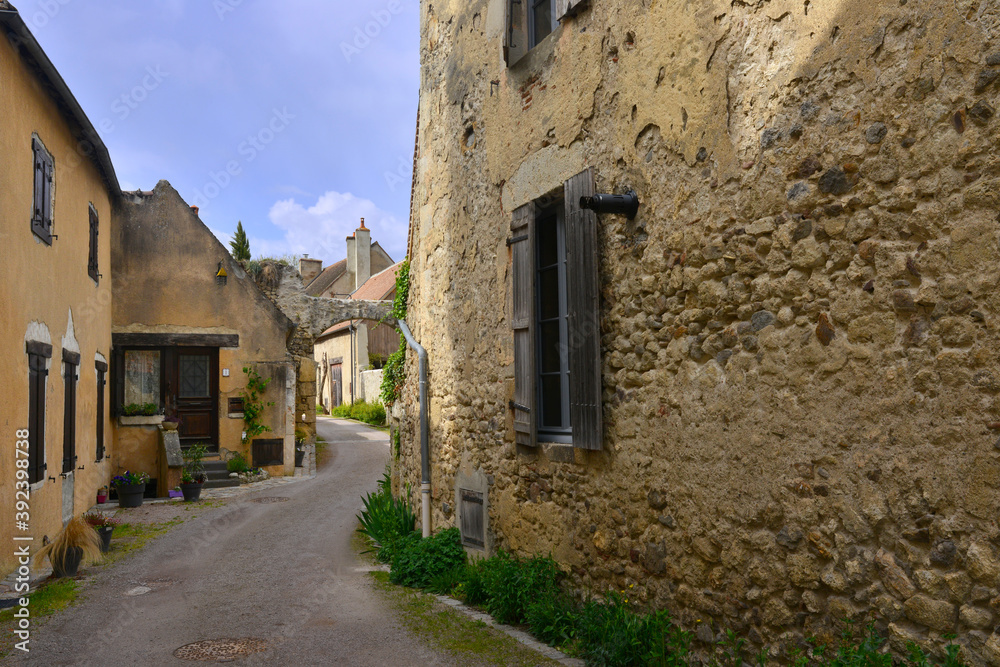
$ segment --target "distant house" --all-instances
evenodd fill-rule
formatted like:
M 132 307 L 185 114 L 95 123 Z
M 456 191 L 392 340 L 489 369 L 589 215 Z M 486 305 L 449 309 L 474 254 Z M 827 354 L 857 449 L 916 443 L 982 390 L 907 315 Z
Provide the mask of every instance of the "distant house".
M 399 335 L 392 326 L 362 320 L 352 320 L 338 323 L 325 331 L 315 340 L 314 358 L 319 368 L 317 394 L 320 402 L 326 409 L 364 399 L 371 401 L 374 397 L 365 395 L 360 375 L 363 370 L 381 368 L 388 356 L 399 347 Z M 395 276 L 401 263 L 394 264 L 377 243 L 370 243 L 370 231 L 365 228 L 363 218 L 359 229 L 348 240 L 348 257 L 322 272 L 306 286 L 307 292 L 313 296 L 333 296 L 364 300 L 391 300 L 395 293 Z M 309 266 L 300 264 L 300 272 L 306 281 Z M 378 271 L 372 275 L 369 267 L 375 267 Z M 350 277 L 355 281 L 350 289 Z M 369 254 L 362 250 L 370 247 Z

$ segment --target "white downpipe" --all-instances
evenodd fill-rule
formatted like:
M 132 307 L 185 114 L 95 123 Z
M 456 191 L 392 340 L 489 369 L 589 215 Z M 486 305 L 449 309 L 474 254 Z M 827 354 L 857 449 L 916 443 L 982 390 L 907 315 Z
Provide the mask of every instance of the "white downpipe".
M 409 346 L 418 353 L 419 393 L 420 433 L 421 455 L 421 509 L 422 537 L 429 537 L 431 533 L 431 515 L 430 506 L 431 484 L 429 465 L 428 423 L 427 370 L 427 352 L 415 339 L 405 321 L 398 319 L 397 324 Z

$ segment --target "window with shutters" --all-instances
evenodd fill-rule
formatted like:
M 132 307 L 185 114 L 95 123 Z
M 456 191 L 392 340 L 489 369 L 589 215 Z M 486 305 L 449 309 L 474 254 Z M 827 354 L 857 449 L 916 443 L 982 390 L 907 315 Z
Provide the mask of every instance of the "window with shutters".
M 559 23 L 578 11 L 587 4 L 587 0 L 505 0 L 506 18 L 506 30 L 504 38 L 504 57 L 507 65 L 513 65 L 554 31 Z
M 26 344 L 29 370 L 29 408 L 28 427 L 29 431 L 28 482 L 34 484 L 44 480 L 46 472 L 45 455 L 46 388 L 46 382 L 48 374 L 48 361 L 51 357 L 52 351 L 51 345 L 32 341 Z
M 107 363 L 102 361 L 96 361 L 95 364 L 97 380 L 97 398 L 96 421 L 96 448 L 95 461 L 100 462 L 105 458 L 105 396 L 106 378 L 108 367 Z
M 100 275 L 99 271 L 98 250 L 98 242 L 99 224 L 98 215 L 92 203 L 89 207 L 89 247 L 88 274 L 95 282 L 99 282 Z
M 593 171 L 589 169 L 564 182 L 562 201 L 554 205 L 531 202 L 515 210 L 511 224 L 512 287 L 513 297 L 511 318 L 514 340 L 514 397 L 509 406 L 513 409 L 515 442 L 520 445 L 534 446 L 541 442 L 571 443 L 577 448 L 600 450 L 603 442 L 601 362 L 599 318 L 597 219 L 594 212 L 580 208 L 580 198 L 594 193 Z
M 39 137 L 35 135 L 32 142 L 34 171 L 33 208 L 31 223 L 32 232 L 45 243 L 51 245 L 52 237 L 53 204 L 54 192 L 54 162 L 52 156 L 46 149 Z
M 66 474 L 74 471 L 77 458 L 76 453 L 76 412 L 78 372 L 81 354 L 63 350 L 65 399 L 64 404 L 64 428 L 62 473 Z

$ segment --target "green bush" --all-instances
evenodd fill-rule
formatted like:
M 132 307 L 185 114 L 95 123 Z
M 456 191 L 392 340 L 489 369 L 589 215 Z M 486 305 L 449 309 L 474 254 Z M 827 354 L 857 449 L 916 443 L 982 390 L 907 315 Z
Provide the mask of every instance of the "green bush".
M 460 533 L 457 528 L 450 528 L 424 540 L 414 532 L 399 541 L 391 565 L 390 578 L 391 582 L 416 588 L 428 588 L 435 579 L 448 572 L 462 566 L 465 562 L 465 551 L 461 544 Z
M 159 406 L 155 403 L 151 403 L 139 404 L 133 403 L 122 406 L 122 416 L 153 416 L 159 413 Z
M 668 612 L 637 613 L 622 594 L 612 592 L 601 602 L 591 600 L 584 604 L 578 615 L 576 624 L 577 650 L 589 665 L 602 666 L 686 665 L 687 648 L 690 643 L 690 634 L 673 627 Z
M 365 401 L 359 401 L 353 404 L 344 404 L 335 407 L 331 410 L 331 414 L 336 417 L 347 418 L 353 419 L 377 426 L 383 426 L 386 422 L 386 413 L 383 405 L 376 403 L 368 403 Z
M 527 621 L 527 610 L 533 600 L 553 597 L 559 593 L 559 584 L 562 574 L 555 562 L 549 557 L 534 557 L 523 561 L 502 551 L 491 558 L 480 560 L 469 566 L 464 585 L 464 592 L 468 603 L 485 607 L 488 612 L 501 623 L 521 623 Z
M 244 454 L 235 451 L 227 461 L 227 471 L 231 473 L 244 473 L 248 471 L 250 467 Z
M 542 596 L 531 602 L 526 611 L 526 621 L 533 635 L 542 641 L 550 645 L 559 647 L 569 645 L 576 636 L 577 605 L 565 592 Z
M 363 499 L 364 508 L 358 518 L 362 527 L 358 529 L 369 538 L 376 553 L 376 558 L 382 562 L 391 562 L 396 552 L 396 544 L 402 538 L 414 532 L 416 518 L 407 498 L 395 499 L 391 491 L 391 475 L 387 468 L 376 492 L 367 494 Z

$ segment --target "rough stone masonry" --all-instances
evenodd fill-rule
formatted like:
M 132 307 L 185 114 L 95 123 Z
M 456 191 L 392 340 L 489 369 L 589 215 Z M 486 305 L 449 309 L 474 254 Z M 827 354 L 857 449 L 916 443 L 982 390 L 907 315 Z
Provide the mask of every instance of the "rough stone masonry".
M 523 554 L 552 553 L 580 587 L 599 592 L 634 585 L 642 602 L 672 610 L 679 623 L 710 644 L 729 628 L 780 655 L 806 638 L 835 639 L 844 619 L 874 618 L 899 653 L 910 640 L 937 652 L 954 633 L 967 663 L 1000 665 L 1000 528 L 1000 419 L 998 354 L 1000 206 L 996 108 L 1000 91 L 1000 7 L 984 0 L 590 1 L 515 65 L 503 62 L 504 0 L 422 2 L 422 89 L 412 225 L 410 323 L 430 358 L 432 480 L 435 527 L 454 522 L 454 475 L 478 471 L 491 479 L 489 521 L 497 546 Z M 642 202 L 638 217 L 600 216 L 601 349 L 605 432 L 602 452 L 517 449 L 511 428 L 512 376 L 510 220 L 513 208 L 552 193 L 565 179 L 592 166 L 601 193 L 636 189 Z M 415 359 L 408 360 L 400 477 L 419 488 Z

